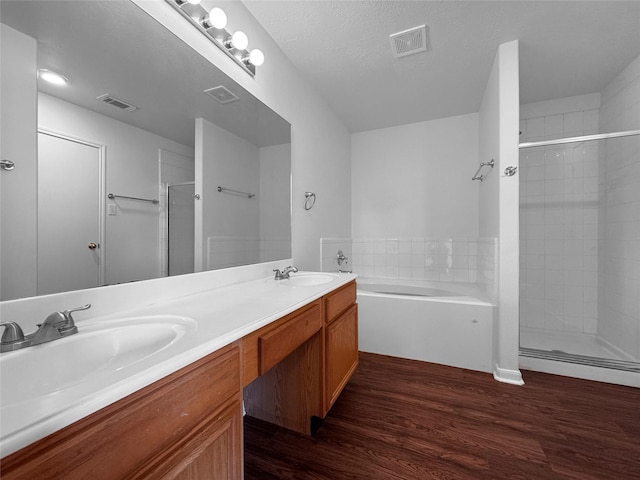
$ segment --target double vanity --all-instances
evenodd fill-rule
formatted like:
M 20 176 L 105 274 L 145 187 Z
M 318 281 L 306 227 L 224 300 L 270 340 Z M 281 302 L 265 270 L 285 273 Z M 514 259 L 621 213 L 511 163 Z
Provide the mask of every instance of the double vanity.
M 1 354 L 1 478 L 181 478 L 242 478 L 243 463 L 242 412 L 305 434 L 314 434 L 356 368 L 358 352 L 356 287 L 354 274 L 297 272 L 278 280 L 264 274 L 281 261 L 222 272 L 205 272 L 186 277 L 153 281 L 96 290 L 92 310 L 75 313 L 78 333 L 61 339 Z M 91 293 L 74 292 L 63 297 L 64 301 L 91 300 Z M 3 305 L 3 317 L 26 307 L 18 302 Z M 54 299 L 41 298 L 39 308 L 46 308 Z M 115 297 L 120 308 L 110 304 Z

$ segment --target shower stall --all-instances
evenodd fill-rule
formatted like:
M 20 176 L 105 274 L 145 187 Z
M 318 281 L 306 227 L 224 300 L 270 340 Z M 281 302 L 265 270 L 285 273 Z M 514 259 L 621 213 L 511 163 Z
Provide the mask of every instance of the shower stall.
M 551 140 L 526 141 L 520 145 L 520 355 L 525 359 L 539 359 L 628 372 L 640 372 L 640 130 L 629 130 L 609 134 L 565 135 L 558 131 Z M 574 123 L 584 127 L 577 133 L 589 132 L 588 123 L 597 128 L 599 111 L 593 110 L 526 120 L 520 125 L 532 139 L 532 130 L 554 121 L 567 123 L 567 116 L 572 114 Z
M 193 181 L 183 183 L 167 185 L 168 224 L 168 239 L 167 243 L 168 253 L 168 275 L 172 276 L 194 272 L 194 205 L 195 185 Z

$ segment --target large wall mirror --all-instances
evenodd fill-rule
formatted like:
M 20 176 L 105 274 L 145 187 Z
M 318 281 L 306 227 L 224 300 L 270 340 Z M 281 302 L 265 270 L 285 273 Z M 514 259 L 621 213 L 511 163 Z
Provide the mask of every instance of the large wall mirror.
M 2 1 L 0 12 L 2 27 L 2 159 L 12 161 L 15 168 L 0 170 L 1 218 L 1 300 L 13 299 L 281 259 L 291 256 L 290 193 L 290 125 L 129 0 Z M 45 82 L 41 69 L 57 72 L 68 80 L 65 86 Z

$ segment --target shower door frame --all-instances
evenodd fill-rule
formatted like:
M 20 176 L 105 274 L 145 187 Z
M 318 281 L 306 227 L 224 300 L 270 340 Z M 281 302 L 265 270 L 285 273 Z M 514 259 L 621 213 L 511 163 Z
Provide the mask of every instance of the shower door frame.
M 520 346 L 520 356 L 524 356 L 539 359 L 573 363 L 581 365 L 597 367 L 629 372 L 640 372 L 640 362 L 636 362 L 623 360 L 614 360 L 562 352 L 559 354 L 549 351 L 533 349 L 524 349 Z M 541 147 L 610 139 L 627 137 L 632 136 L 640 136 L 640 130 L 628 130 L 624 131 L 580 136 L 533 142 L 524 142 L 519 144 L 519 151 L 529 148 Z
M 170 202 L 169 191 L 171 187 L 188 186 L 194 186 L 194 192 L 193 199 L 194 201 L 200 197 L 195 192 L 195 181 L 186 181 L 188 182 L 167 183 L 165 188 L 166 208 L 166 266 L 167 270 L 166 272 L 167 276 L 171 276 L 170 267 L 170 211 L 171 207 Z M 196 270 L 195 269 L 195 203 L 194 205 L 194 257 L 193 274 Z

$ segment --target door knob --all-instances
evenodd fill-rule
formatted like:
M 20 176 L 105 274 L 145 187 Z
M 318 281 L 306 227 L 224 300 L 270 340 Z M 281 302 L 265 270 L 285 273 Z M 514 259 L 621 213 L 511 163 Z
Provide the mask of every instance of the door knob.
M 96 249 L 99 246 L 96 243 L 92 242 L 91 241 L 88 245 L 88 248 L 92 250 Z

